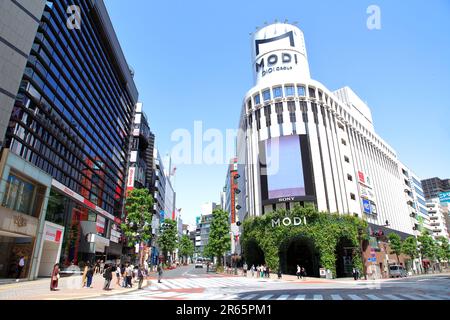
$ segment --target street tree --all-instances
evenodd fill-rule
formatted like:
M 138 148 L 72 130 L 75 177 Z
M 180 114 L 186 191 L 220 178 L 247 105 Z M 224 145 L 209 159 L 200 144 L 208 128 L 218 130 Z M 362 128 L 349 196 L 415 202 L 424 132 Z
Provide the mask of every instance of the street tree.
M 450 247 L 449 242 L 447 238 L 443 236 L 440 236 L 436 238 L 436 257 L 439 262 L 440 263 L 445 262 L 443 261 L 448 262 L 450 255 Z
M 132 247 L 137 244 L 145 243 L 151 240 L 152 236 L 151 228 L 152 223 L 153 198 L 147 189 L 133 189 L 127 193 L 125 210 L 126 208 L 126 217 L 125 222 L 121 224 L 122 231 L 128 242 L 128 246 Z
M 402 252 L 402 242 L 401 238 L 398 234 L 394 233 L 390 233 L 388 236 L 389 241 L 389 245 L 391 250 L 391 255 L 392 253 L 396 255 L 398 264 L 400 263 L 399 258 L 399 256 Z
M 434 240 L 429 234 L 426 230 L 419 236 L 418 236 L 417 240 L 419 243 L 419 250 L 422 257 L 422 259 L 427 258 L 431 261 L 435 262 L 436 254 L 436 246 Z
M 194 252 L 194 245 L 188 235 L 183 235 L 180 241 L 179 242 L 179 255 L 185 258 L 185 263 L 187 263 L 188 257 L 192 257 L 192 256 Z
M 211 223 L 210 232 L 207 246 L 206 247 L 206 252 L 212 256 L 217 257 L 217 266 L 222 266 L 222 260 L 223 256 L 226 252 L 230 250 L 231 246 L 230 230 L 229 217 L 228 212 L 220 209 L 213 210 L 213 217 Z
M 178 234 L 177 230 L 176 221 L 169 219 L 167 219 L 162 223 L 157 241 L 165 258 L 165 262 L 169 261 L 168 258 L 177 247 L 178 239 Z
M 402 253 L 403 253 L 411 258 L 413 265 L 415 259 L 418 258 L 419 254 L 417 241 L 415 237 L 413 236 L 409 236 L 403 241 L 402 248 Z

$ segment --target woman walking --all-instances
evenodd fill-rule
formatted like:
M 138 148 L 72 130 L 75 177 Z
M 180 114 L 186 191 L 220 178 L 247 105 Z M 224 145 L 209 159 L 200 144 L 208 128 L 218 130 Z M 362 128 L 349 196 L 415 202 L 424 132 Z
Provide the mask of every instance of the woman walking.
M 59 271 L 60 273 L 59 267 L 59 263 L 55 264 L 52 272 L 51 279 L 50 290 L 53 291 L 57 291 L 59 276 L 60 278 Z
M 94 268 L 89 262 L 88 265 L 88 269 L 86 275 L 87 280 L 86 284 L 86 288 L 91 288 L 92 281 L 94 273 Z
M 87 278 L 87 274 L 89 267 L 89 262 L 87 262 L 84 268 L 82 276 L 82 287 L 85 287 L 86 285 Z
M 117 286 L 120 286 L 121 270 L 120 266 L 121 265 L 117 264 L 116 269 L 116 273 L 117 283 L 116 281 Z
M 301 268 L 298 264 L 297 266 L 297 269 L 296 274 L 298 279 L 300 279 L 301 273 Z
M 138 273 L 138 289 L 142 289 L 142 285 L 144 280 L 144 272 L 146 271 L 144 271 L 142 266 L 139 266 Z

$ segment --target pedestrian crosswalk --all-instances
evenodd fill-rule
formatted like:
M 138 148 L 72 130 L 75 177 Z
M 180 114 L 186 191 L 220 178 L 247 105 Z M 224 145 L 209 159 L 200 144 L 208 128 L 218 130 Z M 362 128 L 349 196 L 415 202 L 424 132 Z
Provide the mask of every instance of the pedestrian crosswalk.
M 223 293 L 213 292 L 209 293 L 205 292 L 187 292 L 165 291 L 158 291 L 145 289 L 121 295 L 109 296 L 108 300 L 267 300 L 354 300 L 368 301 L 373 300 L 450 300 L 450 296 L 446 295 L 412 294 L 341 294 L 334 293 L 332 294 L 314 294 L 316 293 L 300 294 L 272 293 L 270 294 L 262 292 L 258 293 Z
M 152 281 L 149 287 L 149 290 L 155 290 L 153 291 L 179 289 L 210 288 L 240 287 L 259 284 L 260 281 L 256 279 L 236 277 L 210 277 L 206 278 L 195 278 L 193 279 L 189 278 L 167 279 L 163 279 L 161 283 L 159 283 L 156 281 Z

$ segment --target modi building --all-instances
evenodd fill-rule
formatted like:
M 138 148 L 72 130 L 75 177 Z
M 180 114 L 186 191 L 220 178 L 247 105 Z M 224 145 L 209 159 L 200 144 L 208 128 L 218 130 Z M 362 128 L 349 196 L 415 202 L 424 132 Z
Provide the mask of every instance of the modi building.
M 2 68 L 0 79 L 0 137 L 1 147 L 0 178 L 0 278 L 15 278 L 21 255 L 26 261 L 20 277 L 29 279 L 50 275 L 53 265 L 58 261 L 63 269 L 72 263 L 76 265 L 97 259 L 113 260 L 122 256 L 120 225 L 122 221 L 129 149 L 129 135 L 138 94 L 130 69 L 122 51 L 103 1 L 83 1 L 7 0 L 0 3 L 0 61 Z M 77 11 L 81 17 L 79 25 L 68 24 Z
M 367 233 L 371 238 L 371 244 L 364 249 L 368 256 L 376 257 L 375 261 L 365 262 L 382 270 L 391 262 L 377 245 L 377 236 L 395 232 L 404 238 L 414 234 L 415 223 L 411 213 L 414 209 L 406 202 L 404 181 L 399 160 L 395 151 L 376 133 L 370 108 L 348 87 L 332 91 L 318 81 L 311 78 L 305 41 L 303 33 L 297 26 L 281 23 L 276 23 L 262 28 L 253 33 L 252 46 L 252 66 L 255 84 L 246 94 L 243 102 L 240 120 L 237 148 L 239 178 L 238 215 L 241 221 L 254 217 L 260 217 L 279 209 L 291 210 L 295 205 L 313 204 L 318 211 L 358 217 L 368 223 Z M 303 244 L 292 241 L 291 256 L 302 251 Z M 342 260 L 351 261 L 346 255 L 344 246 Z M 300 256 L 293 264 L 303 262 Z

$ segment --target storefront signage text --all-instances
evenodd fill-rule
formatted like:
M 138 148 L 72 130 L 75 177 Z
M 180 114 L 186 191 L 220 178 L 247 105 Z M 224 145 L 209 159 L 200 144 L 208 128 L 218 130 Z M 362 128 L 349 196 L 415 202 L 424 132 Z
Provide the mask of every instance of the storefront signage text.
M 306 217 L 303 217 L 303 222 L 301 217 L 297 217 L 289 218 L 291 217 L 286 217 L 282 219 L 280 218 L 276 219 L 272 219 L 272 227 L 281 226 L 281 224 L 287 227 L 293 224 L 294 226 L 298 226 L 302 224 L 302 223 L 306 225 L 307 224 L 306 219 Z

